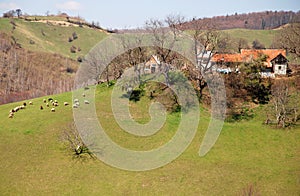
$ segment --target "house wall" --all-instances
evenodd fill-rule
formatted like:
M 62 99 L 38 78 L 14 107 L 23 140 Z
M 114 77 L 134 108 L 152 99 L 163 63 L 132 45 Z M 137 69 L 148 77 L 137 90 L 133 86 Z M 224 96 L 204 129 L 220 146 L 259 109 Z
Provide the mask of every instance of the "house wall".
M 287 65 L 285 64 L 274 64 L 274 73 L 280 75 L 286 75 Z
M 145 70 L 145 73 L 149 74 L 153 72 L 153 67 L 155 67 L 154 70 L 157 66 L 157 63 L 153 57 L 151 57 L 149 61 L 146 62 L 144 72 Z

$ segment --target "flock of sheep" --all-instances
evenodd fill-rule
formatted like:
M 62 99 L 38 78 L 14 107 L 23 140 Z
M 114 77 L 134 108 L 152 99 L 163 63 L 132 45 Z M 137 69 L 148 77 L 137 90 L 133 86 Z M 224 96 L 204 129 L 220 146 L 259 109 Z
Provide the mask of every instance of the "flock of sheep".
M 50 108 L 51 105 L 51 107 L 50 111 L 53 112 L 55 112 L 55 107 L 58 107 L 59 105 L 58 101 L 51 98 L 48 98 L 48 102 L 46 99 L 43 99 L 43 101 L 44 105 L 40 105 L 40 110 L 44 110 L 44 107 Z M 8 116 L 9 118 L 13 118 L 15 114 L 16 113 L 20 110 L 22 110 L 26 108 L 27 104 L 25 101 L 23 104 L 14 108 L 9 111 L 9 115 Z M 80 106 L 79 99 L 74 99 L 73 109 L 74 108 L 78 108 Z M 63 104 L 64 106 L 68 106 L 69 104 L 68 102 L 64 102 Z M 28 105 L 33 105 L 33 102 L 29 100 Z M 84 100 L 85 105 L 86 104 L 89 104 L 89 102 L 88 100 Z M 85 97 L 85 95 L 83 92 L 82 96 Z

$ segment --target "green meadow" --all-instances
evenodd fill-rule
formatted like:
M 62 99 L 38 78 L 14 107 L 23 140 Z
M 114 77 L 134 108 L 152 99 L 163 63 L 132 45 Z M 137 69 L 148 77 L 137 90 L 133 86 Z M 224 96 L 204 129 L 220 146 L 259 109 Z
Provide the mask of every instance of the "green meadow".
M 207 128 L 210 117 L 209 108 L 201 107 L 199 126 L 195 137 L 185 152 L 172 162 L 160 168 L 148 171 L 140 172 L 125 171 L 110 166 L 97 159 L 92 159 L 88 156 L 76 157 L 62 138 L 63 131 L 69 128 L 73 121 L 72 106 L 62 106 L 65 101 L 72 103 L 72 92 L 33 99 L 33 105 L 27 105 L 26 109 L 18 111 L 12 119 L 8 118 L 9 110 L 24 102 L 13 103 L 0 106 L 0 135 L 1 163 L 0 172 L 1 176 L 0 189 L 0 195 L 140 195 L 241 195 L 253 187 L 256 193 L 263 195 L 298 195 L 300 191 L 300 142 L 300 131 L 299 126 L 283 130 L 269 127 L 263 124 L 266 115 L 264 105 L 255 109 L 255 115 L 253 119 L 236 123 L 225 122 L 223 129 L 216 143 L 206 156 L 198 157 L 198 151 Z M 165 124 L 160 131 L 150 137 L 140 137 L 131 135 L 120 128 L 114 120 L 110 105 L 110 96 L 113 87 L 98 85 L 96 95 L 96 104 L 98 118 L 110 138 L 123 147 L 136 150 L 147 150 L 159 147 L 171 139 L 175 133 L 180 119 L 178 113 L 168 114 Z M 144 96 L 140 101 L 130 104 L 130 110 L 136 121 L 144 123 L 149 121 L 148 108 L 150 101 Z M 54 113 L 44 106 L 43 99 L 50 97 L 58 100 L 59 104 Z M 40 110 L 42 104 L 44 109 Z

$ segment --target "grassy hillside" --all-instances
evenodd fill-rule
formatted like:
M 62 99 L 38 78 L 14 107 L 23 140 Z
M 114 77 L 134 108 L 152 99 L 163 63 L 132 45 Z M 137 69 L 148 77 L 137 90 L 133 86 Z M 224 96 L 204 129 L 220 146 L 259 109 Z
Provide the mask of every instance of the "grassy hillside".
M 0 160 L 1 164 L 0 171 L 1 175 L 0 190 L 0 195 L 43 195 L 47 194 L 94 195 L 235 195 L 240 194 L 251 185 L 262 195 L 298 195 L 300 191 L 299 181 L 300 171 L 300 131 L 298 127 L 286 130 L 275 130 L 263 125 L 262 122 L 265 116 L 263 107 L 257 109 L 255 119 L 238 123 L 226 123 L 216 144 L 210 152 L 204 157 L 200 158 L 197 153 L 207 127 L 210 113 L 205 109 L 201 108 L 201 118 L 197 134 L 190 146 L 181 156 L 171 163 L 161 168 L 144 172 L 132 172 L 120 170 L 109 166 L 98 160 L 89 160 L 82 161 L 73 157 L 72 153 L 60 139 L 63 130 L 67 129 L 72 121 L 72 110 L 70 106 L 57 106 L 56 112 L 52 112 L 47 108 L 43 110 L 39 110 L 43 98 L 33 99 L 33 105 L 29 105 L 26 109 L 18 112 L 13 119 L 8 119 L 8 113 L 10 109 L 22 103 L 14 103 L 0 106 L 0 136 L 1 140 L 0 147 L 2 151 Z M 160 146 L 170 139 L 174 133 L 178 120 L 178 115 L 174 114 L 170 115 L 163 129 L 150 138 L 142 138 L 131 136 L 120 129 L 112 119 L 110 104 L 108 103 L 111 90 L 104 86 L 99 86 L 96 96 L 98 116 L 102 124 L 106 129 L 108 134 L 115 142 L 126 147 L 139 150 Z M 146 111 L 145 105 L 149 104 L 149 100 L 143 99 L 131 108 L 132 115 L 141 122 L 146 122 L 150 117 L 139 110 Z M 50 96 L 60 102 L 67 101 L 71 102 L 71 93 Z
M 16 19 L 0 18 L 0 30 L 9 34 L 14 37 L 17 42 L 24 48 L 35 51 L 41 51 L 61 54 L 68 57 L 75 59 L 79 56 L 83 56 L 96 44 L 108 35 L 106 31 L 97 30 L 85 27 L 63 25 L 59 25 L 52 21 L 56 20 L 64 22 L 65 18 L 56 17 L 54 18 L 39 18 L 43 20 L 33 21 L 27 21 L 23 19 Z M 81 51 L 74 53 L 70 52 L 70 46 L 80 47 Z M 68 37 L 71 37 L 74 32 L 77 34 L 78 38 L 71 42 L 70 43 Z
M 232 37 L 237 39 L 241 38 L 244 39 L 248 41 L 249 46 L 251 46 L 253 41 L 256 40 L 257 40 L 261 43 L 267 48 L 269 48 L 271 45 L 274 39 L 276 34 L 280 32 L 280 30 L 260 30 L 242 29 L 231 29 L 227 30 L 224 30 L 222 31 L 227 33 Z

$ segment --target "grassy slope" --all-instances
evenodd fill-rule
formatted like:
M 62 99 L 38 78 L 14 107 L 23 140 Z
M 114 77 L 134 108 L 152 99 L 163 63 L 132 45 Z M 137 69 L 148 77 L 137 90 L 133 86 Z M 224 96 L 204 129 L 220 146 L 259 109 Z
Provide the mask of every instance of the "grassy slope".
M 12 26 L 10 23 L 10 19 L 4 18 L 0 18 L 0 30 L 10 34 L 16 38 L 17 42 L 21 44 L 23 48 L 35 51 L 42 51 L 61 54 L 65 56 L 70 57 L 75 59 L 79 56 L 83 56 L 88 53 L 89 50 L 100 41 L 108 35 L 108 34 L 102 31 L 87 28 L 75 27 L 66 27 L 55 25 L 49 25 L 44 23 L 38 22 L 30 22 L 20 19 L 14 19 L 16 25 L 16 29 L 12 32 Z M 70 52 L 70 47 L 73 45 L 81 48 L 81 52 L 77 52 L 76 54 Z M 72 42 L 68 42 L 68 38 L 71 37 L 73 32 L 77 32 L 78 38 Z M 34 40 L 35 44 L 30 44 L 30 40 Z
M 257 39 L 260 42 L 265 45 L 265 47 L 269 48 L 271 45 L 274 39 L 276 34 L 280 32 L 280 30 L 259 30 L 241 29 L 231 29 L 229 30 L 224 30 L 224 32 L 228 33 L 231 37 L 236 38 L 242 38 L 248 41 L 249 45 L 251 46 L 253 41 Z
M 200 158 L 197 153 L 208 123 L 209 115 L 206 109 L 202 109 L 201 120 L 197 134 L 190 146 L 178 159 L 163 167 L 155 170 L 144 172 L 133 172 L 123 171 L 106 165 L 99 160 L 82 162 L 72 158 L 71 152 L 67 150 L 59 139 L 62 131 L 72 120 L 72 114 L 71 107 L 58 106 L 56 113 L 52 113 L 48 110 L 39 111 L 39 106 L 42 102 L 42 98 L 33 99 L 34 105 L 17 113 L 14 119 L 7 119 L 9 109 L 21 103 L 14 103 L 0 106 L 0 134 L 1 164 L 0 171 L 1 175 L 0 190 L 0 195 L 13 194 L 37 195 L 52 194 L 57 195 L 62 193 L 76 195 L 88 194 L 97 195 L 139 195 L 143 194 L 150 195 L 234 195 L 238 193 L 249 184 L 253 184 L 262 195 L 298 195 L 300 191 L 299 185 L 300 129 L 282 130 L 273 130 L 261 124 L 264 114 L 263 108 L 258 108 L 258 114 L 253 120 L 233 124 L 225 123 L 223 130 L 215 146 L 205 157 Z M 112 115 L 108 104 L 109 94 L 106 87 L 101 87 L 96 96 L 96 100 L 102 100 L 96 104 L 102 125 L 107 128 L 107 132 L 118 144 L 137 149 L 146 149 L 163 144 L 174 134 L 175 125 L 170 123 L 177 120 L 176 115 L 169 115 L 165 131 L 161 131 L 149 139 L 143 139 L 131 136 L 123 132 L 110 120 Z M 131 110 L 143 123 L 150 117 L 138 112 L 139 105 L 135 105 Z M 71 97 L 70 93 L 51 96 L 60 101 L 70 101 Z M 144 98 L 141 103 L 149 103 Z M 140 104 L 142 111 L 147 109 Z

